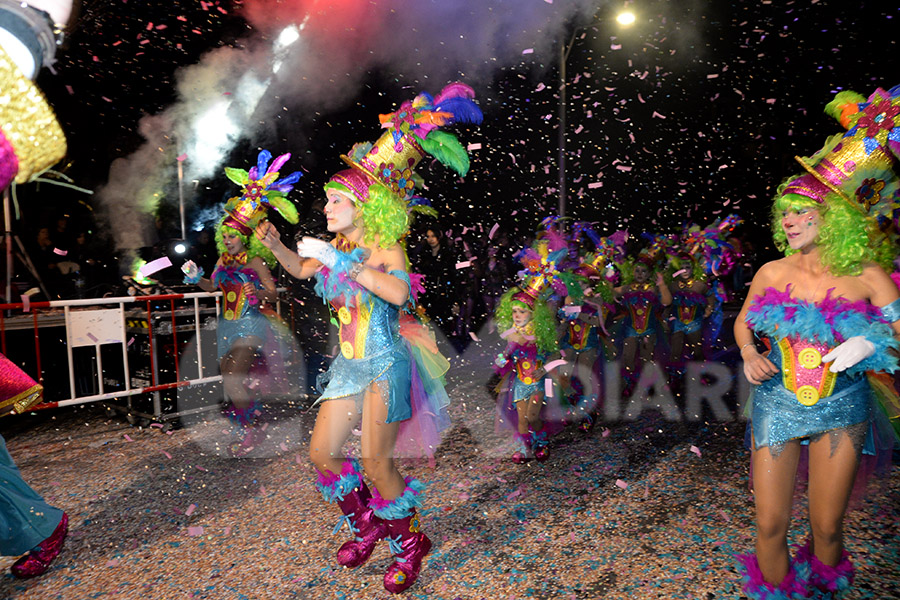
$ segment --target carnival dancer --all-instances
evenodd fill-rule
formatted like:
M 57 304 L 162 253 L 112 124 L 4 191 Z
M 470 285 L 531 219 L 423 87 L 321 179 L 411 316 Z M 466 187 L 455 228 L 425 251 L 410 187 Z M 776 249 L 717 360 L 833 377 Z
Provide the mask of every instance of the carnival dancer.
M 8 451 L 4 439 L 0 435 L 0 555 L 9 556 L 24 555 L 11 566 L 11 573 L 18 578 L 30 578 L 43 574 L 60 552 L 68 532 L 68 516 L 64 511 L 49 504 L 25 482 Z M 6 357 L 0 354 L 0 416 L 11 414 L 20 414 L 41 401 L 43 388 Z
M 496 373 L 502 377 L 497 387 L 498 425 L 514 429 L 517 447 L 512 457 L 513 462 L 522 463 L 534 458 L 544 462 L 549 456 L 549 436 L 556 431 L 563 416 L 557 398 L 545 396 L 547 381 L 551 381 L 544 367 L 558 352 L 557 323 L 546 299 L 552 283 L 556 282 L 558 297 L 567 295 L 566 287 L 560 280 L 556 264 L 564 259 L 567 252 L 566 247 L 550 252 L 548 241 L 536 242 L 536 247 L 527 249 L 519 256 L 524 267 L 522 285 L 510 289 L 502 296 L 494 317 L 502 336 L 507 340 L 507 348 L 495 359 Z
M 276 339 L 290 337 L 284 325 L 268 304 L 277 301 L 278 293 L 269 267 L 276 263 L 274 254 L 253 235 L 254 228 L 265 219 L 270 207 L 275 209 L 291 223 L 298 223 L 297 209 L 285 197 L 302 175 L 296 171 L 279 180 L 279 171 L 291 154 L 283 154 L 272 161 L 272 154 L 265 149 L 259 153 L 257 164 L 248 171 L 234 168 L 225 168 L 228 179 L 243 187 L 241 196 L 233 197 L 226 203 L 224 216 L 216 229 L 215 240 L 220 256 L 210 278 L 203 277 L 204 271 L 192 261 L 187 261 L 182 268 L 185 274 L 184 283 L 197 285 L 209 293 L 221 288 L 223 295 L 222 313 L 218 325 L 218 355 L 225 393 L 229 402 L 224 413 L 235 425 L 239 439 L 230 445 L 230 453 L 237 458 L 246 457 L 266 439 L 266 425 L 263 418 L 263 407 L 258 396 L 263 390 L 258 381 L 270 379 L 269 374 L 251 377 L 255 371 L 267 371 L 283 358 Z M 255 389 L 251 389 L 251 379 L 257 379 Z M 267 342 L 273 343 L 267 350 Z
M 622 266 L 625 284 L 615 290 L 617 298 L 626 311 L 623 332 L 622 352 L 624 371 L 623 377 L 626 383 L 624 395 L 630 395 L 637 381 L 639 373 L 639 366 L 651 361 L 660 327 L 659 314 L 662 308 L 671 304 L 672 296 L 664 280 L 662 272 L 656 271 L 656 261 L 648 252 L 641 252 L 636 259 L 626 259 Z M 656 282 L 651 282 L 652 277 Z
M 413 196 L 413 170 L 427 152 L 462 176 L 468 171 L 469 158 L 456 137 L 437 128 L 458 122 L 479 123 L 481 119 L 472 88 L 455 82 L 433 97 L 424 92 L 389 115 L 380 116 L 386 133 L 374 144 L 356 145 L 350 155 L 341 158 L 353 168 L 336 173 L 325 186 L 327 229 L 337 235 L 330 243 L 304 237 L 295 253 L 281 244 L 277 230 L 270 223 L 258 227 L 257 235 L 290 273 L 297 278 L 317 277 L 316 292 L 333 307 L 339 324 L 340 352 L 319 382 L 323 389 L 309 454 L 319 475 L 318 486 L 327 502 L 338 503 L 354 536 L 339 549 L 337 559 L 343 566 L 356 567 L 367 561 L 378 541 L 387 537 L 395 559 L 384 576 L 385 589 L 400 594 L 414 583 L 432 543 L 422 531 L 416 509 L 421 505 L 424 482 L 399 473 L 393 457 L 400 452 L 434 455 L 441 429 L 447 425 L 446 408 L 449 402 L 441 379 L 449 364 L 439 353 L 432 333 L 414 319 L 416 285 L 411 283 L 404 240 L 409 228 L 408 209 L 422 201 Z M 361 462 L 345 455 L 344 444 L 361 420 Z M 371 491 L 363 475 L 374 485 Z
M 594 423 L 594 414 L 598 409 L 601 388 L 596 367 L 597 357 L 602 353 L 605 361 L 615 360 L 615 349 L 606 327 L 607 318 L 615 310 L 611 265 L 623 255 L 622 246 L 627 235 L 623 231 L 608 238 L 596 236 L 589 224 L 577 222 L 574 226 L 576 241 L 580 232 L 584 232 L 593 240 L 596 247 L 594 252 L 583 257 L 579 265 L 572 270 L 575 280 L 566 282 L 570 292 L 558 314 L 563 330 L 559 343 L 560 352 L 566 364 L 560 368 L 563 393 L 567 398 L 574 393 L 572 377 L 576 376 L 581 385 L 581 392 L 574 403 L 575 418 L 584 432 L 590 431 Z
M 30 52 L 7 52 L 9 41 L 18 43 L 17 36 L 9 36 L 0 41 L 0 87 L 3 91 L 3 100 L 0 104 L 0 192 L 12 183 L 24 184 L 32 181 L 64 157 L 67 149 L 65 136 L 53 111 L 40 90 L 32 81 L 41 65 L 40 60 L 34 61 Z M 0 556 L 21 556 L 9 569 L 15 577 L 24 579 L 38 576 L 46 572 L 61 551 L 68 532 L 68 516 L 64 511 L 49 504 L 25 482 L 8 451 L 5 440 L 0 435 Z M 42 400 L 43 388 L 4 355 L 0 354 L 0 415 L 21 414 Z M 13 7 L 29 15 L 29 21 L 15 18 L 10 22 L 18 26 L 17 32 L 24 39 L 38 32 L 30 30 L 29 25 L 45 28 L 48 34 L 68 20 L 72 3 L 60 2 L 53 9 L 56 26 L 48 14 L 22 3 Z M 38 39 L 34 37 L 35 46 L 41 55 Z
M 671 306 L 673 317 L 671 328 L 669 367 L 681 371 L 686 353 L 688 361 L 702 359 L 703 320 L 711 315 L 714 307 L 712 298 L 707 294 L 708 288 L 702 266 L 691 254 L 683 252 L 669 258 L 669 267 L 671 271 L 669 287 L 672 294 L 672 302 Z
M 755 276 L 734 328 L 748 380 L 757 387 L 751 399 L 752 473 L 757 521 L 756 553 L 740 558 L 745 593 L 752 599 L 843 598 L 852 584 L 854 569 L 843 543 L 842 523 L 862 454 L 868 453 L 881 430 L 875 426 L 890 405 L 873 401 L 872 371 L 896 371 L 895 337 L 900 331 L 900 301 L 897 289 L 881 265 L 888 265 L 897 247 L 875 227 L 874 215 L 892 209 L 897 198 L 898 180 L 892 169 L 893 158 L 900 154 L 900 87 L 887 92 L 879 89 L 867 99 L 852 92 L 840 92 L 825 109 L 850 131 L 829 138 L 824 148 L 811 158 L 798 159 L 807 172 L 780 184 L 771 214 L 775 241 L 787 257 L 765 264 Z M 810 539 L 792 557 L 786 544 L 796 472 L 802 443 L 808 443 Z M 771 339 L 771 353 L 761 355 L 754 342 L 753 334 Z

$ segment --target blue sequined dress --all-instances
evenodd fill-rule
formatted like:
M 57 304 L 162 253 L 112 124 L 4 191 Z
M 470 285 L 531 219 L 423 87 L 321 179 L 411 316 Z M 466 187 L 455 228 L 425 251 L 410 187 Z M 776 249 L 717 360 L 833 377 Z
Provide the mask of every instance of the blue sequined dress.
M 783 292 L 770 288 L 752 300 L 747 312 L 746 323 L 756 334 L 772 338 L 772 349 L 767 358 L 779 369 L 779 373 L 757 386 L 752 395 L 750 407 L 751 425 L 755 447 L 778 447 L 793 439 L 806 440 L 824 432 L 872 422 L 876 414 L 871 386 L 865 375 L 866 371 L 894 372 L 897 368 L 897 359 L 886 351 L 898 346 L 890 326 L 878 308 L 864 301 L 852 302 L 840 297 L 832 297 L 830 289 L 822 301 L 812 302 L 791 298 L 789 285 Z M 873 355 L 840 373 L 832 373 L 821 359 L 831 350 L 851 337 L 861 335 L 873 343 L 876 349 Z M 874 449 L 871 426 L 863 450 L 867 453 Z
M 361 412 L 364 393 L 373 383 L 379 386 L 388 409 L 386 423 L 401 422 L 397 452 L 406 455 L 432 455 L 440 439 L 439 433 L 450 424 L 446 409 L 450 402 L 444 387 L 443 376 L 450 364 L 439 352 L 432 333 L 407 311 L 415 305 L 410 276 L 400 269 L 388 272 L 411 287 L 410 302 L 406 307 L 398 307 L 380 298 L 350 279 L 346 274 L 354 263 L 364 260 L 364 249 L 349 247 L 345 241 L 346 252 L 338 249 L 338 263 L 333 270 L 323 267 L 316 274 L 316 293 L 332 306 L 339 329 L 339 351 L 327 371 L 318 377 L 317 386 L 321 394 L 318 402 L 344 398 L 353 398 Z

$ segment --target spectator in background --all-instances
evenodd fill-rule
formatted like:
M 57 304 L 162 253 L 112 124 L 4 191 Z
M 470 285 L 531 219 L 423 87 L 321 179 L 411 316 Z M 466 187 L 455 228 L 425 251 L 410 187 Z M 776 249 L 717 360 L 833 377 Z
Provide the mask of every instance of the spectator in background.
M 457 288 L 455 261 L 453 253 L 444 234 L 438 226 L 433 226 L 426 229 L 424 237 L 425 244 L 417 255 L 414 264 L 414 272 L 425 275 L 424 286 L 426 291 L 419 296 L 419 304 L 425 309 L 426 313 L 447 337 L 454 333 L 455 327 L 452 306 L 458 297 Z

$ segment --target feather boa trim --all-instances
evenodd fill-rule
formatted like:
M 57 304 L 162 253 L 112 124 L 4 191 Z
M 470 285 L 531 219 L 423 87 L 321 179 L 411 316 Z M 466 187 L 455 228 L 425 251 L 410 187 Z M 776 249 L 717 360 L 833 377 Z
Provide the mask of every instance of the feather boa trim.
M 387 500 L 382 497 L 377 489 L 373 489 L 373 496 L 369 501 L 369 506 L 376 516 L 384 520 L 392 520 L 401 519 L 410 516 L 421 504 L 423 499 L 422 494 L 426 486 L 415 478 L 409 476 L 404 479 L 406 487 L 401 495 L 393 500 Z
M 776 586 L 765 581 L 762 574 L 755 554 L 736 556 L 739 564 L 738 568 L 743 584 L 743 591 L 750 600 L 798 600 L 808 597 L 808 588 L 810 577 L 810 565 L 806 562 L 791 562 L 789 570 L 782 582 Z
M 688 291 L 673 292 L 673 299 L 672 304 L 676 306 L 698 306 L 706 304 L 706 296 L 701 293 Z
M 337 475 L 330 471 L 326 470 L 325 473 L 319 472 L 318 480 L 316 485 L 323 495 L 323 497 L 327 502 L 332 503 L 343 500 L 345 496 L 360 486 L 362 481 L 360 463 L 355 459 L 349 459 L 344 462 L 342 467 L 341 474 Z
M 828 290 L 824 299 L 817 303 L 792 298 L 790 284 L 783 292 L 770 287 L 761 295 L 753 299 L 747 313 L 746 322 L 757 334 L 778 339 L 793 337 L 819 342 L 834 347 L 854 336 L 861 335 L 875 345 L 875 354 L 846 370 L 851 377 L 869 370 L 892 372 L 897 370 L 897 359 L 886 350 L 898 348 L 898 342 L 894 339 L 892 330 L 882 315 L 880 309 L 865 301 L 851 302 L 841 297 L 832 297 L 833 288 Z
M 847 551 L 842 551 L 841 559 L 837 565 L 833 567 L 824 564 L 810 551 L 809 540 L 803 545 L 798 548 L 796 561 L 801 562 L 806 562 L 810 565 L 812 585 L 821 591 L 831 592 L 833 599 L 842 598 L 848 589 L 852 586 L 854 578 L 854 567 Z
M 348 274 L 353 265 L 364 261 L 366 257 L 366 250 L 360 246 L 348 253 L 336 249 L 337 261 L 333 270 L 323 266 L 315 275 L 316 279 L 315 292 L 326 301 L 332 301 L 342 296 L 345 306 L 354 306 L 356 294 L 361 294 L 361 301 L 367 305 L 371 300 L 371 294 L 368 290 L 351 279 Z
M 647 303 L 654 304 L 657 302 L 657 294 L 652 291 L 630 291 L 622 294 L 621 301 L 628 305 L 649 304 Z
M 244 267 L 240 265 L 232 266 L 226 266 L 218 265 L 210 277 L 217 287 L 225 283 L 241 283 L 251 282 L 258 288 L 262 286 L 258 275 L 254 269 Z

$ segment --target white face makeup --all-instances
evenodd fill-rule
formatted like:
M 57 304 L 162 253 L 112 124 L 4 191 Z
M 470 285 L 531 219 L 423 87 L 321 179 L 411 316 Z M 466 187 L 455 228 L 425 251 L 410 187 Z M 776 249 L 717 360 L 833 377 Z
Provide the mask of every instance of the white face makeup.
M 633 273 L 634 281 L 637 283 L 644 283 L 648 281 L 649 275 L 649 271 L 646 266 L 642 264 L 639 264 L 634 267 Z
M 518 327 L 523 327 L 528 324 L 532 317 L 533 313 L 530 311 L 521 307 L 515 306 L 512 309 L 512 316 L 514 325 Z
M 815 244 L 818 235 L 821 222 L 821 217 L 818 210 L 810 208 L 798 208 L 800 209 L 782 211 L 782 227 L 785 233 L 790 249 L 799 250 Z
M 354 223 L 356 216 L 357 210 L 351 196 L 347 194 L 333 189 L 326 190 L 327 201 L 324 211 L 327 221 L 327 228 L 329 232 L 346 234 L 356 228 Z
M 222 239 L 227 252 L 232 255 L 236 255 L 239 254 L 245 250 L 245 246 L 240 237 L 237 233 L 225 230 L 223 233 Z

